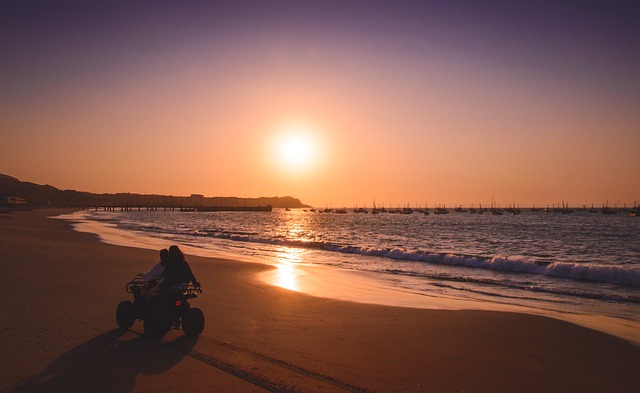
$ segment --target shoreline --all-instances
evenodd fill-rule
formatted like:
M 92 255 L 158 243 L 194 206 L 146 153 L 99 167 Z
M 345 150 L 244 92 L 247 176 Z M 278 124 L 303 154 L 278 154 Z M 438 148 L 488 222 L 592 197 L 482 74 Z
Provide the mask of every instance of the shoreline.
M 255 277 L 270 270 L 268 266 L 224 259 L 189 256 L 189 261 L 205 292 L 193 303 L 204 311 L 208 323 L 198 340 L 186 340 L 181 331 L 170 331 L 161 343 L 142 338 L 140 321 L 126 333 L 116 329 L 114 314 L 117 302 L 127 298 L 123 284 L 138 272 L 147 270 L 157 259 L 157 251 L 105 244 L 95 235 L 74 231 L 67 221 L 48 218 L 54 210 L 12 213 L 0 216 L 0 252 L 7 260 L 0 292 L 8 302 L 1 312 L 4 323 L 1 346 L 11 355 L 0 360 L 5 371 L 0 379 L 0 391 L 18 392 L 47 391 L 104 391 L 119 392 L 163 390 L 188 391 L 264 391 L 276 386 L 282 391 L 394 391 L 485 392 L 538 391 L 624 392 L 637 388 L 636 366 L 640 360 L 640 347 L 611 335 L 555 319 L 536 315 L 494 311 L 421 309 L 365 304 L 317 297 L 268 285 Z
M 640 345 L 640 320 L 632 320 L 615 317 L 558 311 L 522 305 L 517 305 L 483 299 L 474 299 L 445 295 L 429 294 L 397 288 L 373 274 L 325 266 L 277 262 L 270 263 L 260 259 L 236 254 L 224 253 L 218 250 L 208 250 L 186 245 L 181 247 L 186 254 L 208 258 L 219 258 L 268 266 L 272 268 L 257 275 L 260 280 L 268 284 L 318 297 L 367 304 L 424 309 L 495 311 L 522 313 L 550 317 L 608 333 Z M 82 220 L 78 221 L 63 215 L 55 217 L 73 223 L 75 230 L 95 234 L 104 243 L 128 247 L 139 247 L 157 251 L 165 246 L 166 241 L 141 233 L 134 233 L 95 221 Z M 79 214 L 83 211 L 74 211 L 73 214 Z

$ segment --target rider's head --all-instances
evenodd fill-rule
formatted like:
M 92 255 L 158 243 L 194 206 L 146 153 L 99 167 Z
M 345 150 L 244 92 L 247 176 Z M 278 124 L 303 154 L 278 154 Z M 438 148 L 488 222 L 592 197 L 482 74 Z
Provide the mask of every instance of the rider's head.
M 169 250 L 165 249 L 161 249 L 163 250 L 160 250 L 160 264 L 162 265 L 166 265 L 167 261 L 169 260 L 169 256 L 170 256 Z
M 184 255 L 180 249 L 176 245 L 172 245 L 171 247 L 170 245 L 169 252 L 170 258 L 173 263 L 181 263 L 185 261 Z

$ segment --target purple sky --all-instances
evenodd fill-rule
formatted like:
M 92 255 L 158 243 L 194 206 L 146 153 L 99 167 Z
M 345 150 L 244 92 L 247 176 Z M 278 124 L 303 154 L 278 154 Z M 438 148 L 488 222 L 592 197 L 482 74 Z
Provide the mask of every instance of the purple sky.
M 292 194 L 313 205 L 366 203 L 376 198 L 389 204 L 438 203 L 458 204 L 487 203 L 493 194 L 502 203 L 545 204 L 569 201 L 574 204 L 631 203 L 640 198 L 639 171 L 640 105 L 640 2 L 390 1 L 257 1 L 253 2 L 177 1 L 15 1 L 0 4 L 0 132 L 6 142 L 0 148 L 0 171 L 25 180 L 90 191 L 256 196 Z M 303 122 L 315 138 L 318 161 L 295 175 L 276 167 L 269 146 L 281 123 Z

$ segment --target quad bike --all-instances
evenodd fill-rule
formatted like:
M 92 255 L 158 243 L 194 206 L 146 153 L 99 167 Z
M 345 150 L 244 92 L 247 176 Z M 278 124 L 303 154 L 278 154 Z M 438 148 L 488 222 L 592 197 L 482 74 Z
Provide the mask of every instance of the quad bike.
M 202 291 L 200 287 L 192 284 L 169 288 L 155 288 L 146 301 L 142 294 L 151 289 L 149 283 L 143 281 L 139 276 L 126 283 L 126 292 L 134 294 L 134 302 L 127 300 L 121 301 L 118 305 L 116 312 L 116 320 L 120 329 L 129 329 L 136 320 L 142 320 L 145 334 L 153 338 L 161 338 L 172 328 L 177 329 L 181 327 L 185 334 L 189 336 L 198 336 L 204 329 L 205 320 L 203 312 L 198 308 L 191 308 L 188 301 L 197 297 Z

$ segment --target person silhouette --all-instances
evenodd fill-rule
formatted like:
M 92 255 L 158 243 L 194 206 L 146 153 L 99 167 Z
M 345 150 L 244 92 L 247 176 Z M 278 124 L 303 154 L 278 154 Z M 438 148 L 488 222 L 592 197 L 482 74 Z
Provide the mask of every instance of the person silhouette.
M 169 255 L 167 263 L 165 267 L 163 279 L 161 286 L 165 288 L 178 287 L 185 287 L 191 282 L 196 286 L 200 286 L 200 284 L 197 280 L 183 254 L 177 245 L 172 245 L 169 249 Z
M 140 307 L 147 301 L 153 289 L 163 281 L 166 265 L 170 258 L 169 250 L 163 249 L 159 251 L 160 257 L 160 261 L 147 272 L 138 275 L 144 282 L 144 286 L 132 286 L 132 288 L 134 299 L 134 306 Z

